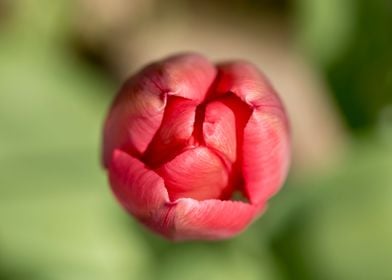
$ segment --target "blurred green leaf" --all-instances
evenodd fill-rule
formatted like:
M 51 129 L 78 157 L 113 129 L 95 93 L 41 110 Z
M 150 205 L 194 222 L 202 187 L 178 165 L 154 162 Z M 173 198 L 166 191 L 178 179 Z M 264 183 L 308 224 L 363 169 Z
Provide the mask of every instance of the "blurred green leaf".
M 5 270 L 25 270 L 37 276 L 37 279 L 138 279 L 146 277 L 149 254 L 146 246 L 140 239 L 137 234 L 128 229 L 113 209 L 114 204 L 107 192 L 91 191 L 70 191 L 66 189 L 63 192 L 28 196 L 2 201 L 0 208 L 0 259 L 1 267 Z
M 275 237 L 274 246 L 278 257 L 282 259 L 288 275 L 298 279 L 392 279 L 392 273 L 389 262 L 392 258 L 392 172 L 392 156 L 392 142 L 374 141 L 358 144 L 350 159 L 346 162 L 333 174 L 312 180 L 309 184 L 313 189 L 312 195 L 308 195 L 308 202 L 299 206 L 293 213 L 291 221 L 285 223 L 286 229 Z
M 338 56 L 342 54 L 353 39 L 356 21 L 356 2 L 352 0 L 300 0 L 295 2 L 296 6 L 296 19 L 297 36 L 299 44 L 310 58 L 323 66 L 328 65 L 338 58 Z
M 0 34 L 0 40 L 5 41 L 0 47 L 0 127 L 2 132 L 0 142 L 0 278 L 23 279 L 148 279 L 149 250 L 137 230 L 133 230 L 125 214 L 117 205 L 108 188 L 104 172 L 100 167 L 100 132 L 108 100 L 101 99 L 102 93 L 115 92 L 109 83 L 101 80 L 61 48 L 54 48 L 54 36 L 62 25 L 54 12 L 42 13 L 42 7 L 33 1 L 22 1 L 28 3 L 16 17 L 12 32 Z M 48 0 L 45 9 L 53 7 L 59 12 L 59 6 Z

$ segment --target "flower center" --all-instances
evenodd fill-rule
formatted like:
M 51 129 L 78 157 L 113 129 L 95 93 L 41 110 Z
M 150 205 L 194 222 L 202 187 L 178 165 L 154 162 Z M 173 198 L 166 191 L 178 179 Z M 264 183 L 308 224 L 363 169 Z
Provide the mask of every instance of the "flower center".
M 141 160 L 163 178 L 171 200 L 186 197 L 202 200 L 207 199 L 227 199 L 231 197 L 234 187 L 240 180 L 240 176 L 238 152 L 238 144 L 243 141 L 237 137 L 242 137 L 241 133 L 244 123 L 241 116 L 248 113 L 238 104 L 242 103 L 231 95 L 225 95 L 198 105 L 191 100 L 173 96 L 169 97 L 161 127 L 157 132 Z

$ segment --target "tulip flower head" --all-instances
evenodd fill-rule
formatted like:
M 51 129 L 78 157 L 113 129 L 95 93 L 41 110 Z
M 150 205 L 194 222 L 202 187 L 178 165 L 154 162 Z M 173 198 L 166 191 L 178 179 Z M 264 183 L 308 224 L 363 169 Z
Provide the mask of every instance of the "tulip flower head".
M 113 192 L 124 208 L 138 220 L 157 233 L 174 240 L 199 239 L 221 239 L 230 237 L 244 230 L 265 208 L 268 199 L 278 191 L 286 177 L 290 156 L 290 142 L 287 118 L 281 102 L 264 75 L 252 64 L 242 61 L 234 61 L 214 65 L 203 56 L 195 54 L 180 54 L 149 65 L 127 80 L 113 102 L 104 125 L 103 160 Z M 236 199 L 239 193 L 244 199 Z

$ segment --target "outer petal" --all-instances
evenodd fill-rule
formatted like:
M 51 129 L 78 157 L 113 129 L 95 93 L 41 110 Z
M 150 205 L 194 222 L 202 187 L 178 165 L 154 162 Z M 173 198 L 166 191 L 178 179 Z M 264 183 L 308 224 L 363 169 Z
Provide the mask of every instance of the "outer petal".
M 132 214 L 138 219 L 152 228 L 156 230 L 162 230 L 167 226 L 165 223 L 165 214 L 167 216 L 169 199 L 163 180 L 154 172 L 145 168 L 142 162 L 124 152 L 119 150 L 114 150 L 113 158 L 109 166 L 109 179 L 113 191 L 120 203 Z
M 135 156 L 140 156 L 144 151 L 160 125 L 163 117 L 166 100 L 166 96 L 160 94 L 157 89 L 150 87 L 150 90 L 146 87 L 142 88 L 134 86 L 129 86 L 125 85 L 123 88 L 106 120 L 104 129 L 103 158 L 105 167 L 108 167 L 112 154 L 115 149 L 122 149 Z
M 282 122 L 282 119 L 272 113 L 256 110 L 249 120 L 244 130 L 243 153 L 243 163 L 242 167 L 245 184 L 245 190 L 249 199 L 253 203 L 258 203 L 268 199 L 277 192 L 284 181 L 288 170 L 290 155 L 290 148 L 288 134 Z
M 288 123 L 282 104 L 272 88 L 264 76 L 253 65 L 243 62 L 224 64 L 219 67 L 219 79 L 217 87 L 218 93 L 232 92 L 250 107 L 253 111 L 244 129 L 243 136 L 242 159 L 242 171 L 245 184 L 244 188 L 249 200 L 253 203 L 260 203 L 266 200 L 276 192 L 283 182 L 286 176 L 288 168 L 290 156 L 290 151 Z
M 246 228 L 257 215 L 264 209 L 264 205 L 257 206 L 237 201 L 208 200 L 198 201 L 188 198 L 183 199 L 179 199 L 175 208 L 175 212 L 172 218 L 174 219 L 173 225 L 174 229 L 171 238 L 176 240 L 197 239 L 217 239 L 228 238 L 239 233 Z
M 197 54 L 181 54 L 179 55 L 170 57 L 160 63 L 154 64 L 150 67 L 152 71 L 150 78 L 162 91 L 167 92 L 173 95 L 196 101 L 196 103 L 200 103 L 204 100 L 209 89 L 215 79 L 217 71 L 214 65 L 209 62 L 205 57 Z M 147 68 L 149 72 L 151 70 Z
M 282 108 L 281 102 L 267 79 L 253 64 L 243 61 L 234 62 L 218 65 L 218 78 L 216 89 L 217 95 L 221 95 L 226 93 L 231 92 L 238 96 L 242 100 L 249 105 L 253 107 L 265 106 Z
M 104 135 L 104 147 L 103 160 L 106 168 L 111 158 L 111 155 L 114 149 L 119 148 L 125 149 L 133 155 L 138 156 L 144 152 L 147 148 L 149 143 L 160 126 L 163 116 L 164 109 L 168 95 L 174 95 L 193 100 L 198 104 L 203 101 L 208 90 L 215 78 L 216 70 L 212 64 L 202 56 L 193 54 L 185 54 L 183 55 L 175 56 L 149 66 L 142 70 L 139 74 L 128 80 L 118 95 L 113 105 L 105 124 Z

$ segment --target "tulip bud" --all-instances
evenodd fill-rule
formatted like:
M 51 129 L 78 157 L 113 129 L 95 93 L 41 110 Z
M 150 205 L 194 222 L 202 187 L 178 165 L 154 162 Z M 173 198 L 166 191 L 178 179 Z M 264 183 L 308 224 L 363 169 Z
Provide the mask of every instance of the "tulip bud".
M 154 231 L 174 240 L 197 239 L 221 239 L 231 237 L 244 229 L 263 211 L 269 198 L 277 192 L 286 177 L 290 155 L 290 143 L 287 118 L 280 100 L 267 80 L 252 64 L 242 61 L 236 61 L 213 65 L 205 57 L 195 54 L 183 54 L 168 58 L 148 66 L 127 80 L 114 101 L 105 123 L 103 146 L 103 163 L 108 172 L 110 184 L 115 195 L 124 208 L 141 222 Z M 240 194 L 245 198 L 240 201 L 235 199 L 235 194 Z

